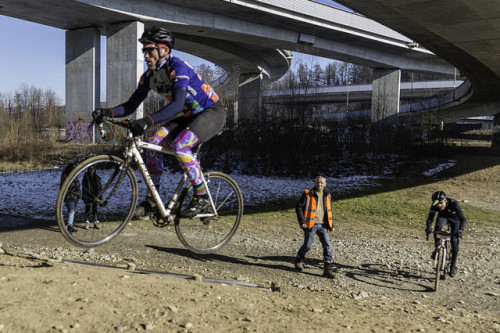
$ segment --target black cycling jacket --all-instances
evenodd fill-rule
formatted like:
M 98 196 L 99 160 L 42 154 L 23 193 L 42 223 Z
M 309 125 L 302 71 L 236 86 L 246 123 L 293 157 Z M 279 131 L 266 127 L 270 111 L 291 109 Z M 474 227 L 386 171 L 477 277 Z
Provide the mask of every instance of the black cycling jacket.
M 428 216 L 427 223 L 427 228 L 430 229 L 436 213 L 438 213 L 437 219 L 444 218 L 455 221 L 460 223 L 459 226 L 459 230 L 464 230 L 466 223 L 466 219 L 464 215 L 461 207 L 457 201 L 451 198 L 447 198 L 447 204 L 445 210 L 441 211 L 435 206 L 431 206 Z

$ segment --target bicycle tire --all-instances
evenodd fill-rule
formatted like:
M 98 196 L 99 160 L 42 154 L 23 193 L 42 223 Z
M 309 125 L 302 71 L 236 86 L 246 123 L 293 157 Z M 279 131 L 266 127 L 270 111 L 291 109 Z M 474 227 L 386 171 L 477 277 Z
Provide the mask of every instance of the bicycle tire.
M 138 193 L 138 186 L 136 177 L 132 169 L 128 168 L 122 172 L 124 161 L 121 157 L 110 155 L 100 155 L 88 159 L 79 164 L 67 177 L 61 186 L 56 205 L 56 217 L 59 228 L 66 240 L 77 246 L 90 248 L 105 244 L 122 232 L 125 227 L 131 219 L 137 203 Z M 86 205 L 81 200 L 77 203 L 73 226 L 77 232 L 71 232 L 66 224 L 65 217 L 65 199 L 71 183 L 77 180 L 83 193 L 83 179 L 90 166 L 94 167 L 101 181 L 101 190 L 100 195 L 89 194 L 89 199 L 97 203 L 97 216 L 98 224 L 94 222 L 92 209 L 85 215 Z M 85 223 L 85 217 L 89 218 L 89 224 Z
M 181 218 L 180 214 L 187 206 L 192 199 L 193 191 L 192 185 L 189 182 L 182 191 L 176 206 L 177 212 L 175 222 L 175 228 L 178 238 L 184 246 L 193 252 L 200 254 L 204 254 L 213 252 L 226 245 L 233 236 L 238 228 L 243 214 L 244 205 L 243 200 L 243 196 L 239 187 L 235 181 L 229 176 L 223 173 L 217 172 L 207 172 L 204 175 L 208 188 L 217 211 L 214 217 L 206 218 Z
M 444 248 L 439 246 L 438 255 L 437 265 L 435 269 L 435 286 L 434 290 L 437 291 L 438 291 L 439 286 L 441 278 L 442 272 L 441 268 L 443 263 L 444 255 Z

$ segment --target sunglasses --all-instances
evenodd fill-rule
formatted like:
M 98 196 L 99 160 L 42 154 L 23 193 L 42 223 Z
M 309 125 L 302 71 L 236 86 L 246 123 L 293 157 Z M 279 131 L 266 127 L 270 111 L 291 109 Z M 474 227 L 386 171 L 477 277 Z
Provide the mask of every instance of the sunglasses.
M 157 50 L 157 47 L 147 47 L 142 49 L 143 54 L 147 54 L 146 53 L 150 55 L 151 55 L 154 50 Z

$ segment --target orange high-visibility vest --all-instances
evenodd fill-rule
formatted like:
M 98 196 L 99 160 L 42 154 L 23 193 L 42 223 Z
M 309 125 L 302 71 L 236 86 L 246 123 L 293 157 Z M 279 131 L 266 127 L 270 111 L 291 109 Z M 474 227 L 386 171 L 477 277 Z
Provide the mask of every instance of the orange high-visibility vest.
M 305 208 L 304 216 L 305 218 L 306 228 L 311 228 L 313 227 L 316 216 L 317 203 L 316 199 L 312 193 L 311 195 L 309 190 L 304 190 L 307 198 Z M 331 196 L 332 195 L 328 194 L 325 199 L 326 203 L 326 208 L 325 213 L 327 214 L 329 227 L 332 228 L 333 226 L 333 217 L 331 205 Z

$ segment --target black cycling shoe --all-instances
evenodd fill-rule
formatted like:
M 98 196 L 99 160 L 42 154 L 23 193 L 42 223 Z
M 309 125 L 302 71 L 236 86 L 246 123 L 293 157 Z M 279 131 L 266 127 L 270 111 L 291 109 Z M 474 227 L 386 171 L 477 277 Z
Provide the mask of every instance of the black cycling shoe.
M 134 212 L 134 217 L 138 218 L 151 215 L 154 210 L 156 206 L 156 204 L 153 199 L 152 197 L 146 197 L 136 208 Z
M 188 218 L 192 218 L 203 211 L 204 210 L 209 206 L 209 201 L 207 196 L 193 196 L 193 198 L 186 209 L 181 212 L 181 217 Z
M 452 277 L 456 276 L 458 270 L 457 266 L 451 266 L 450 273 L 449 272 L 450 277 Z
M 70 233 L 74 233 L 78 231 L 72 224 L 71 226 L 67 226 L 69 227 L 67 228 Z

